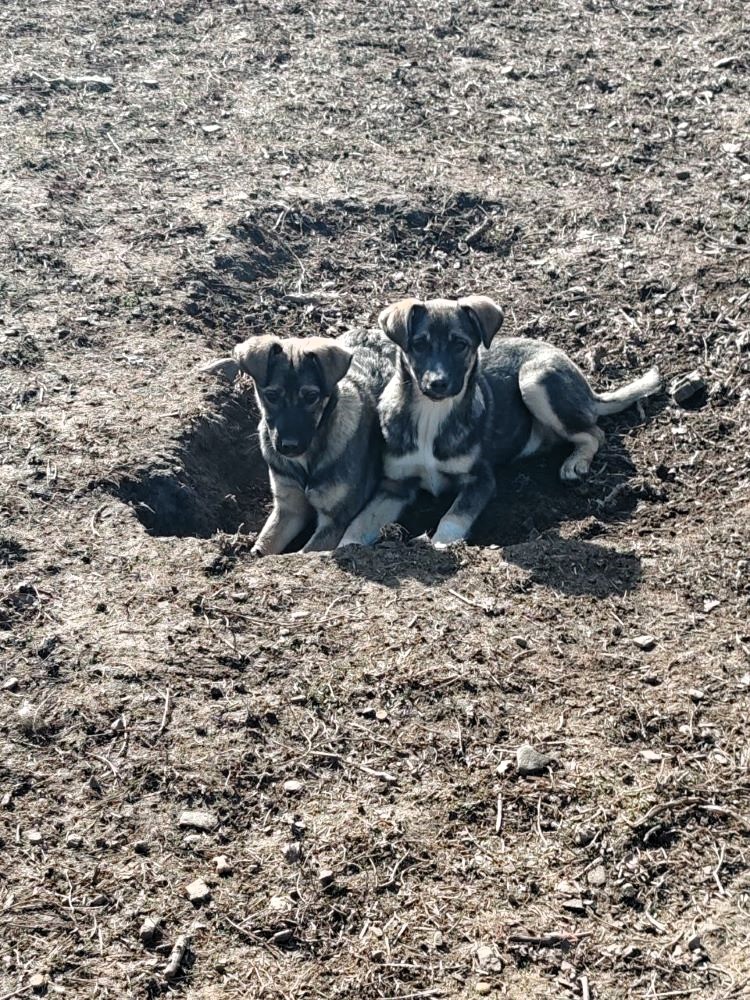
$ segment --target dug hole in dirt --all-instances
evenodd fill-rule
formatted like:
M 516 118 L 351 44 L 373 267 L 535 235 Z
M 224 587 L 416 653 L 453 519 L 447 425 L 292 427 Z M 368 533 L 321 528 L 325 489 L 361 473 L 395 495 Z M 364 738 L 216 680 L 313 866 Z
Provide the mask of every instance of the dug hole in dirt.
M 0 87 L 0 492 L 0 848 L 0 996 L 247 998 L 571 998 L 735 1000 L 750 995 L 748 511 L 749 436 L 748 73 L 740 3 L 661 5 L 496 2 L 374 5 L 161 3 L 45 4 L 24 0 L 0 9 L 0 34 L 10 41 L 7 77 Z M 545 338 L 566 349 L 602 390 L 658 364 L 667 382 L 696 370 L 704 387 L 678 405 L 667 392 L 602 424 L 608 437 L 584 485 L 562 487 L 557 453 L 500 470 L 497 495 L 468 546 L 442 553 L 412 539 L 440 513 L 433 504 L 374 550 L 252 560 L 248 552 L 270 503 L 251 387 L 199 376 L 197 367 L 255 333 L 329 335 L 374 322 L 380 307 L 398 297 L 490 293 L 506 310 L 506 333 Z

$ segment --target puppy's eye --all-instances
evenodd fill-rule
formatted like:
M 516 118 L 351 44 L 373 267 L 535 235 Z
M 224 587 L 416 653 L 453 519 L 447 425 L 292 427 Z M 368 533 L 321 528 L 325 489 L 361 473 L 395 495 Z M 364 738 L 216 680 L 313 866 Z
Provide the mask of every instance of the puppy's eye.
M 277 388 L 271 387 L 263 390 L 262 394 L 264 401 L 270 405 L 274 405 L 281 401 L 282 394 L 281 390 Z
M 426 337 L 421 336 L 416 338 L 412 342 L 412 348 L 414 352 L 418 354 L 426 352 L 428 348 L 428 341 Z
M 466 352 L 468 348 L 467 342 L 462 339 L 452 338 L 450 342 L 451 349 L 457 354 L 461 354 Z
M 305 388 L 300 391 L 300 397 L 304 405 L 309 406 L 315 405 L 320 400 L 320 392 L 314 388 Z

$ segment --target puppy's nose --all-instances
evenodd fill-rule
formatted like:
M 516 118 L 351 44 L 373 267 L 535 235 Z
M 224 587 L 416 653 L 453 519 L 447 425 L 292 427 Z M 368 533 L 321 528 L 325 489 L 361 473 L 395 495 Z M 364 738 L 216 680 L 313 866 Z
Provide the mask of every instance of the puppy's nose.
M 448 388 L 448 379 L 440 375 L 427 375 L 424 380 L 425 388 L 428 392 L 437 396 L 441 396 L 445 394 Z
M 287 437 L 279 439 L 278 450 L 284 455 L 288 455 L 298 453 L 300 449 L 300 441 L 296 438 Z

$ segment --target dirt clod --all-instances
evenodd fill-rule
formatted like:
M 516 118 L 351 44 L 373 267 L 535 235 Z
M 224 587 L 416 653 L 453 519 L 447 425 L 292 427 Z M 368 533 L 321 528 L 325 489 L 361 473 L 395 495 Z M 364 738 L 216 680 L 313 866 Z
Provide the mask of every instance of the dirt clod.
M 516 750 L 516 762 L 518 774 L 524 776 L 539 775 L 544 773 L 552 765 L 554 758 L 538 751 L 532 746 L 528 744 L 524 744 Z
M 182 828 L 190 828 L 208 832 L 214 831 L 218 824 L 218 817 L 214 814 L 208 811 L 200 810 L 185 810 L 179 815 L 178 825 Z
M 669 390 L 670 394 L 675 402 L 679 404 L 684 404 L 690 400 L 706 388 L 706 383 L 701 373 L 697 369 L 675 378 L 670 385 Z
M 195 904 L 200 904 L 211 900 L 211 889 L 203 879 L 197 878 L 186 887 L 186 891 L 189 901 Z

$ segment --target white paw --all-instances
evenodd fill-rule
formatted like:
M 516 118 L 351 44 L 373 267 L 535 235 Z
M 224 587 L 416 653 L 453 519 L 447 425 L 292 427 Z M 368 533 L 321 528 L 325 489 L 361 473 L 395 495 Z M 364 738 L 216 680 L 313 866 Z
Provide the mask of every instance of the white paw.
M 467 533 L 467 525 L 457 520 L 444 518 L 440 523 L 432 539 L 433 546 L 437 549 L 444 549 L 452 545 L 465 540 Z
M 564 462 L 560 470 L 560 479 L 564 482 L 576 482 L 585 477 L 588 473 L 590 469 L 590 461 L 574 456 L 572 456 Z

